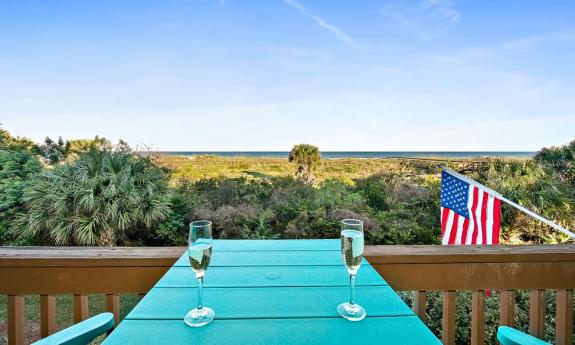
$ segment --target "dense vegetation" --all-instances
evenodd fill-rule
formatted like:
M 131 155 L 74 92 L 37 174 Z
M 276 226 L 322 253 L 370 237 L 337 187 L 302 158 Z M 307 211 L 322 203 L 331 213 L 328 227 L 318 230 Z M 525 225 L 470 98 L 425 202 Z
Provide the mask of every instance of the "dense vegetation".
M 61 245 L 112 245 L 130 236 L 138 238 L 147 234 L 133 235 L 142 229 L 150 229 L 166 218 L 169 207 L 168 187 L 161 170 L 145 158 L 135 156 L 130 152 L 90 149 L 87 153 L 81 154 L 79 158 L 69 163 L 59 165 L 33 177 L 23 196 L 27 211 L 20 217 L 18 227 L 22 229 L 20 236 L 28 238 L 40 238 Z
M 247 158 L 229 158 L 202 156 L 186 158 L 135 154 L 124 141 L 114 146 L 107 139 L 79 140 L 47 139 L 40 145 L 0 130 L 0 245 L 42 244 L 105 245 L 180 245 L 185 243 L 189 220 L 212 219 L 217 238 L 335 238 L 339 236 L 339 221 L 343 218 L 358 218 L 364 220 L 367 244 L 439 244 L 440 226 L 438 216 L 441 166 L 445 165 L 460 171 L 498 191 L 522 205 L 571 229 L 575 228 L 575 141 L 562 147 L 544 148 L 532 159 L 417 160 L 399 159 L 354 159 L 320 160 L 318 149 L 310 145 L 296 146 L 288 159 Z M 567 237 L 508 207 L 502 207 L 502 241 L 506 243 L 559 243 L 567 241 Z M 458 306 L 458 343 L 467 343 L 468 337 L 470 295 L 462 292 Z M 439 295 L 430 294 L 428 312 L 432 330 L 440 334 L 441 304 Z M 492 342 L 498 317 L 496 296 L 487 299 L 487 331 Z M 519 327 L 526 327 L 526 295 L 520 292 L 517 296 Z
M 439 191 L 435 188 L 434 195 L 412 179 L 400 181 L 393 175 L 376 175 L 368 178 L 355 180 L 351 185 L 338 180 L 326 180 L 315 186 L 301 182 L 291 177 L 239 178 L 215 178 L 203 179 L 194 183 L 187 182 L 178 184 L 174 191 L 173 204 L 179 212 L 173 213 L 172 218 L 177 218 L 174 224 L 184 223 L 183 229 L 165 227 L 160 230 L 165 238 L 173 238 L 176 231 L 182 239 L 186 221 L 181 220 L 181 214 L 188 214 L 190 219 L 209 219 L 214 222 L 215 236 L 222 238 L 339 238 L 339 221 L 343 218 L 358 218 L 364 221 L 368 243 L 419 243 L 436 243 L 440 229 L 436 213 Z
M 13 149 L 4 149 L 0 150 L 0 244 L 5 243 L 11 243 L 10 236 L 11 225 L 15 222 L 16 216 L 24 211 L 24 204 L 23 195 L 24 191 L 30 184 L 31 177 L 40 172 L 41 166 L 39 160 L 26 150 L 18 147 Z

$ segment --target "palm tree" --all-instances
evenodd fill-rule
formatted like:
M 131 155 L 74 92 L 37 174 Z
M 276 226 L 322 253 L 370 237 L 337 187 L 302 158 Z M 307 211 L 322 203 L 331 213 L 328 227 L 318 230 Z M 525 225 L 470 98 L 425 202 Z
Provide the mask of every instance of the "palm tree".
M 317 146 L 307 144 L 298 144 L 293 147 L 289 154 L 288 161 L 297 165 L 296 174 L 296 178 L 297 178 L 305 183 L 313 183 L 315 178 L 313 174 L 313 170 L 318 167 L 321 161 L 320 152 Z
M 150 228 L 166 217 L 169 211 L 169 189 L 163 172 L 146 158 L 134 156 L 125 152 L 92 150 L 79 156 L 78 160 L 60 165 L 36 177 L 24 193 L 24 200 L 28 211 L 20 220 L 21 236 L 44 236 L 59 245 L 90 245 L 111 246 L 124 239 L 129 232 L 142 227 Z
M 72 139 L 68 141 L 69 148 L 67 153 L 72 156 L 77 156 L 83 153 L 88 152 L 92 150 L 112 150 L 113 146 L 111 142 L 107 139 L 97 135 L 92 139 Z

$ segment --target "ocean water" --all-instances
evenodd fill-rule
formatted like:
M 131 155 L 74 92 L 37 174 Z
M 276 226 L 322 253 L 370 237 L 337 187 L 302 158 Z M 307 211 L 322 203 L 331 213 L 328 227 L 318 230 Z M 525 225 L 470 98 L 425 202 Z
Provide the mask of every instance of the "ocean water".
M 402 158 L 425 158 L 429 157 L 444 158 L 466 158 L 489 157 L 529 158 L 534 156 L 535 152 L 527 151 L 433 151 L 321 151 L 322 158 L 330 159 L 337 158 L 393 158 L 397 157 Z M 211 155 L 227 157 L 236 157 L 240 156 L 251 157 L 284 158 L 288 157 L 289 152 L 285 151 L 159 151 L 158 154 L 167 155 L 189 156 L 200 155 Z

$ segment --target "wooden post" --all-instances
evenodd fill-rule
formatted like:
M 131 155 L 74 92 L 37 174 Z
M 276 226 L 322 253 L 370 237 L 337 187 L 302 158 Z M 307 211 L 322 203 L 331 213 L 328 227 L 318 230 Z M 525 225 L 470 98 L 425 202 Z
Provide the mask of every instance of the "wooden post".
M 120 320 L 120 302 L 119 295 L 113 294 L 107 294 L 106 297 L 106 309 L 107 311 L 112 313 L 114 316 L 115 321 L 114 326 L 117 326 Z
M 56 297 L 52 295 L 40 295 L 40 319 L 41 323 L 40 327 L 41 333 L 41 338 L 44 338 L 52 334 L 56 331 Z
M 515 305 L 515 301 L 514 292 L 511 290 L 503 290 L 500 294 L 500 325 L 505 326 L 513 327 L 514 323 Z
M 424 322 L 426 321 L 426 291 L 413 291 L 414 300 L 413 303 L 413 309 L 416 315 Z
M 87 295 L 75 294 L 73 297 L 73 313 L 74 323 L 78 323 L 88 318 L 89 314 L 88 309 L 88 297 Z
M 455 318 L 456 296 L 456 291 L 443 291 L 443 308 L 442 331 L 442 341 L 444 345 L 455 345 Z
M 24 320 L 24 296 L 18 295 L 8 295 L 8 345 L 21 345 L 25 344 Z
M 484 338 L 485 330 L 484 332 L 485 322 L 484 306 L 485 302 L 485 294 L 484 290 L 478 290 L 472 292 L 472 305 L 471 328 L 471 345 L 482 345 L 485 343 Z
M 529 333 L 534 336 L 540 338 L 544 338 L 545 332 L 545 290 L 531 290 L 530 293 L 530 302 L 529 313 L 530 317 L 529 324 Z
M 573 341 L 573 290 L 558 290 L 556 297 L 556 344 L 571 345 Z

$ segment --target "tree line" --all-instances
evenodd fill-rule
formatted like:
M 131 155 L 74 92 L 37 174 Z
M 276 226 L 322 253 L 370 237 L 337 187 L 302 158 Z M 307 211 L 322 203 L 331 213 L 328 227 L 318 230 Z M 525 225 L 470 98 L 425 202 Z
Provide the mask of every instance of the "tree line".
M 314 174 L 322 162 L 319 148 L 305 143 L 294 146 L 288 157 L 294 168 L 293 176 L 254 176 L 204 178 L 198 181 L 176 180 L 172 178 L 170 169 L 158 164 L 154 155 L 135 152 L 123 140 L 115 144 L 104 138 L 69 140 L 47 138 L 43 143 L 37 144 L 25 138 L 14 137 L 4 130 L 0 130 L 0 244 L 87 245 L 172 245 L 185 243 L 188 221 L 207 217 L 214 222 L 215 236 L 222 238 L 337 238 L 339 219 L 349 217 L 364 219 L 366 226 L 366 241 L 373 244 L 438 244 L 440 231 L 439 216 L 439 174 L 441 162 L 413 163 L 406 161 L 403 166 L 352 180 L 341 178 L 317 181 Z M 467 174 L 530 209 L 573 229 L 575 223 L 575 141 L 561 147 L 544 148 L 531 160 L 488 159 Z M 558 243 L 568 241 L 565 237 L 511 208 L 503 208 L 503 243 Z

